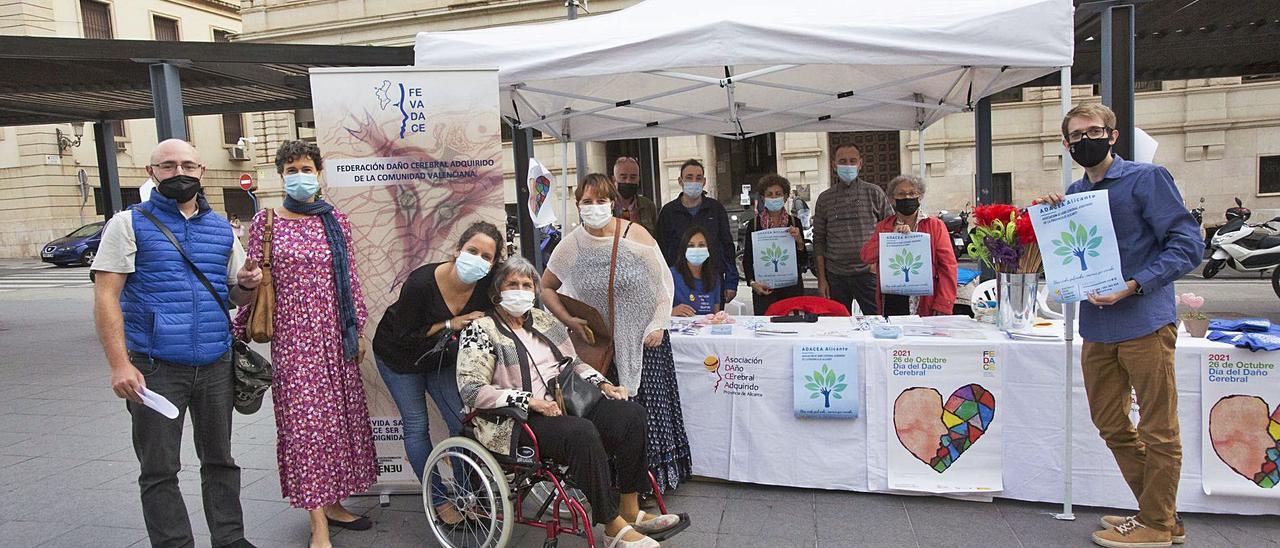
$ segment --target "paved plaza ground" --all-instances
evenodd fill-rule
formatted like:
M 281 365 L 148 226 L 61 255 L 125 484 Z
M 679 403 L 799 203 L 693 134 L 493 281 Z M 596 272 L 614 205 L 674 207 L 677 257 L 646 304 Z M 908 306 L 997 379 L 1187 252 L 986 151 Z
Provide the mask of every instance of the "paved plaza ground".
M 92 290 L 81 281 L 87 274 L 84 269 L 42 269 L 36 264 L 0 261 L 0 547 L 113 547 L 147 546 L 136 481 L 138 469 L 129 438 L 129 421 L 122 402 L 112 394 L 92 323 Z M 1048 515 L 1060 506 L 1000 500 L 992 503 L 959 502 L 942 498 L 832 492 L 698 481 L 684 485 L 667 500 L 674 509 L 692 514 L 694 526 L 663 546 L 684 547 L 1086 547 L 1101 515 L 1115 510 L 1077 507 L 1075 522 L 1056 521 Z M 269 404 L 254 416 L 235 415 L 234 453 L 243 470 L 243 499 L 248 537 L 260 547 L 304 547 L 308 538 L 307 515 L 281 501 L 276 467 L 274 423 Z M 375 497 L 353 497 L 348 506 L 376 520 L 373 531 L 336 533 L 335 546 L 390 548 L 433 545 L 419 496 L 393 496 L 390 506 L 380 507 Z M 1190 547 L 1280 547 L 1280 518 L 1186 514 Z M 188 429 L 181 482 L 194 530 L 198 533 L 197 546 L 209 546 L 200 497 L 198 467 Z M 1250 292 L 1240 299 L 1277 303 L 1268 285 L 1229 282 L 1222 287 Z M 514 546 L 541 547 L 541 532 L 520 527 Z M 564 538 L 559 546 L 584 546 L 582 539 Z

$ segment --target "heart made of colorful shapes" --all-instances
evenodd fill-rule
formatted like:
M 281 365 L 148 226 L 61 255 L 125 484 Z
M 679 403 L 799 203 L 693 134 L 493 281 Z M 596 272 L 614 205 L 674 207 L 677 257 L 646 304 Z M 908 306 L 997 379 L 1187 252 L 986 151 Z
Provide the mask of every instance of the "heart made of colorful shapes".
M 1212 408 L 1209 417 L 1209 433 L 1211 442 L 1217 456 L 1235 472 L 1263 488 L 1272 488 L 1280 484 L 1280 404 L 1273 411 L 1263 398 L 1249 395 L 1232 395 L 1221 398 Z
M 904 390 L 894 402 L 894 425 L 899 441 L 915 457 L 939 473 L 945 472 L 957 459 L 984 435 L 993 420 L 996 408 L 994 395 L 978 384 L 968 384 L 954 391 L 944 405 L 939 391 L 926 387 L 916 387 Z

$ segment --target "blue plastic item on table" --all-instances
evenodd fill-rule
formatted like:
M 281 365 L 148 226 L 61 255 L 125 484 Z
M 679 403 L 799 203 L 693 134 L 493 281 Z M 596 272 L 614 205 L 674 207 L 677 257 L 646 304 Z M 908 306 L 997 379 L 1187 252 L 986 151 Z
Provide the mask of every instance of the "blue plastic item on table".
M 873 338 L 880 339 L 896 339 L 902 337 L 902 327 L 885 323 L 883 324 L 876 324 L 872 326 L 871 331 Z
M 1240 319 L 1215 319 L 1210 321 L 1209 329 L 1215 331 L 1256 332 L 1267 332 L 1273 329 L 1271 322 L 1265 318 L 1244 318 Z
M 962 286 L 967 284 L 977 277 L 981 274 L 980 270 L 964 268 L 958 268 L 957 271 L 958 285 Z
M 1280 326 L 1271 326 L 1270 330 L 1266 332 L 1210 331 L 1205 338 L 1213 341 L 1226 343 L 1241 348 L 1246 348 L 1252 351 L 1273 351 L 1280 350 Z

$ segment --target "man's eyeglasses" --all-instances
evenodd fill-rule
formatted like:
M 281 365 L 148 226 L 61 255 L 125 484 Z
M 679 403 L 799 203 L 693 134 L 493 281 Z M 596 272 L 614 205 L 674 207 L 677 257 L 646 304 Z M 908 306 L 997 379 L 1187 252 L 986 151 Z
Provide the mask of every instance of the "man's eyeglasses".
M 193 162 L 185 162 L 180 164 L 176 162 L 162 162 L 164 163 L 150 164 L 150 167 L 161 172 L 174 172 L 180 169 L 183 173 L 188 174 L 196 173 L 205 167 L 203 165 Z
M 1090 139 L 1097 139 L 1108 138 L 1113 129 L 1105 126 L 1092 126 L 1083 131 L 1079 131 L 1071 132 L 1068 136 L 1068 143 L 1077 143 L 1086 137 Z

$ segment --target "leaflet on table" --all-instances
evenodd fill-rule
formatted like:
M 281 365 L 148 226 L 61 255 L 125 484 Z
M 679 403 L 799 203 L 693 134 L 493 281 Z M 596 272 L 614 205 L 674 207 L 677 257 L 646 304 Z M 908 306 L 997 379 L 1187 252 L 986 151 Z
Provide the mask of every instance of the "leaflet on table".
M 1106 189 L 1068 195 L 1059 206 L 1051 207 L 1045 204 L 1033 205 L 1028 208 L 1043 259 L 1047 285 L 1050 296 L 1060 302 L 1074 302 L 1085 300 L 1089 294 L 1112 294 L 1126 287 Z
M 1202 405 L 1202 487 L 1206 495 L 1256 497 L 1280 500 L 1280 364 L 1280 352 L 1255 352 L 1237 348 L 1230 348 L 1205 353 L 1202 357 L 1201 399 Z
M 795 285 L 799 281 L 796 239 L 784 228 L 757 230 L 751 234 L 754 253 L 753 261 L 755 281 L 762 283 L 770 287 L 779 288 Z
M 947 346 L 901 344 L 891 348 L 887 395 L 887 438 L 888 482 L 891 489 L 937 493 L 1002 491 L 1002 421 L 997 410 L 1002 398 L 1002 366 L 994 343 L 966 344 L 955 343 Z
M 796 344 L 793 348 L 793 358 L 794 412 L 797 417 L 849 419 L 858 418 L 859 396 L 858 352 L 855 346 L 848 344 Z
M 929 234 L 920 232 L 902 233 L 879 233 L 879 262 L 878 266 L 880 289 L 885 294 L 924 296 L 933 294 L 932 249 Z

